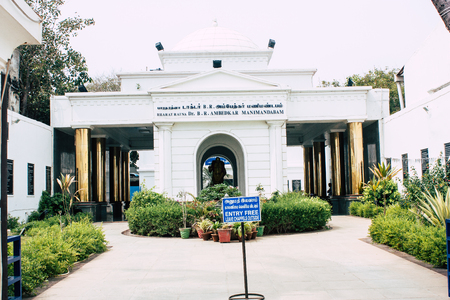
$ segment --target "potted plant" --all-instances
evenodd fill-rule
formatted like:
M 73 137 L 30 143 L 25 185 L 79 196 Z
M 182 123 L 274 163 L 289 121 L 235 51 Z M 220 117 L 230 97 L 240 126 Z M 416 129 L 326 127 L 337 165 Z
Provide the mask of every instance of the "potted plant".
M 258 222 L 256 227 L 257 231 L 257 237 L 259 237 L 263 236 L 265 226 L 263 225 L 259 225 L 259 224 Z
M 211 236 L 214 242 L 219 242 L 219 239 L 217 231 L 218 229 L 221 225 L 221 223 L 217 221 L 211 224 L 213 225 L 210 226 L 210 230 L 212 230 L 213 234 L 212 232 Z
M 222 228 L 217 229 L 219 240 L 222 243 L 228 243 L 231 241 L 232 225 L 226 223 L 222 225 Z
M 242 233 L 242 226 L 239 226 L 238 228 L 238 232 L 239 240 L 242 241 L 242 234 L 248 240 L 250 240 L 252 233 L 251 222 L 245 222 L 244 225 L 244 233 Z
M 252 222 L 249 224 L 251 224 L 252 232 L 251 239 L 256 239 L 257 233 L 256 223 Z
M 209 230 L 209 229 L 212 224 L 211 220 L 205 219 L 198 224 L 199 228 L 203 231 L 202 236 L 203 240 L 206 241 L 210 239 L 211 237 L 212 232 L 210 231 Z
M 191 231 L 191 228 L 186 226 L 187 218 L 186 196 L 186 192 L 181 192 L 180 191 L 179 196 L 183 197 L 181 199 L 182 214 L 183 222 L 183 228 L 179 228 L 180 232 L 181 238 L 186 239 L 188 239 Z

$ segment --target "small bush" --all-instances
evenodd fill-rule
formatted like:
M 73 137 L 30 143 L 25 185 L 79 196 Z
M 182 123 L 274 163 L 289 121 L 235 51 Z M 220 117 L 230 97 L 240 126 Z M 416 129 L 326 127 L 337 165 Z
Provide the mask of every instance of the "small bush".
M 183 227 L 182 207 L 177 201 L 167 201 L 157 205 L 151 205 L 144 207 L 130 207 L 125 213 L 127 218 L 130 231 L 135 234 L 149 236 L 180 236 L 179 228 Z M 188 217 L 187 223 L 192 223 L 192 217 Z
M 378 206 L 383 206 L 384 200 L 384 195 L 386 195 L 386 201 L 387 205 L 391 205 L 396 203 L 401 200 L 401 196 L 398 190 L 398 185 L 392 180 L 387 181 L 385 186 L 380 185 L 374 190 L 373 184 L 377 183 L 370 183 L 364 187 L 363 192 L 363 196 L 360 198 L 362 203 L 372 203 Z
M 441 156 L 436 161 L 434 165 L 430 167 L 421 177 L 413 167 L 412 170 L 405 180 L 402 181 L 405 188 L 404 195 L 405 202 L 410 206 L 416 205 L 420 200 L 425 198 L 423 193 L 429 192 L 431 196 L 435 196 L 437 191 L 444 195 L 446 194 L 449 186 L 450 168 L 447 168 L 441 152 Z
M 53 196 L 49 193 L 47 191 L 43 191 L 39 202 L 38 211 L 40 214 L 45 212 L 49 216 L 56 216 L 60 214 L 58 213 L 63 213 L 65 212 L 64 205 L 64 197 L 63 195 L 59 193 L 55 193 Z M 65 200 L 68 201 L 68 199 Z
M 22 279 L 23 293 L 27 295 L 33 294 L 33 290 L 44 282 L 47 278 L 65 273 L 72 267 L 74 262 L 84 259 L 92 253 L 99 253 L 106 250 L 106 242 L 101 228 L 96 227 L 91 224 L 87 218 L 80 222 L 75 222 L 65 227 L 61 230 L 59 223 L 49 227 L 50 222 L 45 221 L 35 222 L 34 226 L 28 230 L 22 240 Z
M 350 214 L 356 216 L 367 218 L 372 218 L 383 212 L 383 208 L 377 206 L 372 203 L 366 203 L 356 202 L 357 201 L 350 203 L 349 212 Z
M 14 217 L 9 214 L 8 213 L 7 224 L 7 229 L 9 229 L 13 232 L 17 231 L 20 227 L 19 217 Z
M 40 213 L 36 211 L 32 211 L 28 216 L 27 221 L 28 222 L 38 221 L 40 217 Z
M 230 197 L 237 197 L 242 195 L 242 193 L 236 188 L 232 186 L 229 186 L 225 184 L 217 184 L 206 188 L 201 191 L 199 196 L 197 198 L 198 201 L 202 202 L 206 202 L 214 200 L 219 200 L 223 198 L 226 194 Z
M 157 205 L 163 203 L 165 203 L 167 200 L 166 196 L 153 191 L 153 187 L 152 189 L 148 189 L 144 186 L 141 191 L 137 192 L 134 193 L 132 199 L 130 206 L 130 208 L 140 207 L 144 207 L 152 205 Z
M 442 267 L 446 266 L 446 247 L 445 228 L 441 227 L 427 226 L 412 218 L 413 216 L 407 210 L 396 207 L 397 208 L 387 210 L 386 216 L 380 215 L 373 219 L 372 224 L 369 228 L 369 232 L 371 237 L 374 242 L 387 245 L 393 248 L 407 253 L 414 256 L 418 259 L 429 263 L 435 266 Z
M 326 225 L 331 218 L 331 207 L 327 202 L 317 198 L 311 198 L 303 196 L 301 193 L 292 192 L 290 193 L 283 194 L 278 198 L 277 202 L 268 202 L 263 204 L 261 213 L 262 215 L 262 225 L 265 225 L 265 232 L 269 234 L 272 233 L 276 233 L 299 232 L 319 229 Z

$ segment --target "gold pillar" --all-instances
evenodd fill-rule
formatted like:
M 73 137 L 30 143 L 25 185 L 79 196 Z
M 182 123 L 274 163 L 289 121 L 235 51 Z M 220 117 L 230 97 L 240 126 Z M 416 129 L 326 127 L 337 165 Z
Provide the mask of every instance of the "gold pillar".
M 350 193 L 353 194 L 360 194 L 359 190 L 361 185 L 364 181 L 364 174 L 363 176 L 364 168 L 363 145 L 363 137 L 362 122 L 354 122 L 348 123 L 349 145 L 349 165 Z
M 109 147 L 110 165 L 110 203 L 116 202 L 120 202 L 122 197 L 121 186 L 121 147 Z
M 345 177 L 344 162 L 345 164 L 344 155 L 344 132 L 333 132 L 330 134 L 331 144 L 331 156 L 332 178 L 332 192 L 333 196 L 341 196 L 345 195 Z
M 106 202 L 106 155 L 106 148 L 105 146 L 106 142 L 106 138 L 93 138 L 92 141 L 92 191 L 93 201 L 102 202 Z
M 121 180 L 122 184 L 122 200 L 126 202 L 130 202 L 130 166 L 129 155 L 129 151 L 122 151 L 121 156 L 122 154 L 122 176 Z
M 91 135 L 91 129 L 85 128 L 79 128 L 75 130 L 75 137 L 76 159 L 76 170 L 77 190 L 79 190 L 79 198 L 81 202 L 90 202 L 90 184 L 91 180 L 90 175 L 91 168 L 90 163 L 90 157 Z
M 304 153 L 304 181 L 305 193 L 308 194 L 313 194 L 314 192 L 314 173 L 313 152 L 313 148 L 310 146 L 305 146 L 303 147 Z
M 325 152 L 325 142 L 313 142 L 314 160 L 314 193 L 319 197 L 326 197 L 326 185 Z

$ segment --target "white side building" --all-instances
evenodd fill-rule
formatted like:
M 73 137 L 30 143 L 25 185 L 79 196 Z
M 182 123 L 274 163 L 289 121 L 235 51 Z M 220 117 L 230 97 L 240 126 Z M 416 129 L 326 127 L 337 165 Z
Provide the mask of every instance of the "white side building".
M 7 114 L 8 130 L 8 155 L 7 166 L 8 172 L 7 176 L 8 186 L 6 191 L 8 200 L 8 213 L 23 220 L 26 218 L 26 213 L 37 209 L 38 204 L 42 191 L 46 189 L 46 178 L 51 182 L 52 174 L 46 176 L 47 166 L 51 169 L 53 164 L 52 133 L 51 127 L 22 116 L 10 110 Z M 2 0 L 0 4 L 0 69 L 1 77 L 0 94 L 5 103 L 10 103 L 9 109 L 18 110 L 18 104 L 15 97 L 10 91 L 10 86 L 15 84 L 18 66 L 12 64 L 14 49 L 23 44 L 40 44 L 42 37 L 40 19 L 23 0 Z M 14 68 L 16 72 L 12 72 Z
M 450 35 L 442 22 L 429 36 L 422 45 L 406 63 L 404 67 L 403 75 L 405 91 L 405 108 L 398 112 L 385 118 L 385 158 L 398 168 L 403 168 L 403 172 L 410 173 L 413 167 L 420 176 L 428 164 L 433 165 L 440 156 L 448 160 L 450 153 L 450 119 L 448 115 L 450 108 Z

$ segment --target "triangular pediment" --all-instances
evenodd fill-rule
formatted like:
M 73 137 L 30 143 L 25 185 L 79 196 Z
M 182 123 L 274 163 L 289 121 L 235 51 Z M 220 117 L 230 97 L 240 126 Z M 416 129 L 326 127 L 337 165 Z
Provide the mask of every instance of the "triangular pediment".
M 166 91 L 222 91 L 245 90 L 265 90 L 269 89 L 271 90 L 280 88 L 279 84 L 263 80 L 253 76 L 245 75 L 241 73 L 227 70 L 214 70 L 211 71 L 192 76 L 159 87 L 155 90 Z

